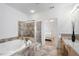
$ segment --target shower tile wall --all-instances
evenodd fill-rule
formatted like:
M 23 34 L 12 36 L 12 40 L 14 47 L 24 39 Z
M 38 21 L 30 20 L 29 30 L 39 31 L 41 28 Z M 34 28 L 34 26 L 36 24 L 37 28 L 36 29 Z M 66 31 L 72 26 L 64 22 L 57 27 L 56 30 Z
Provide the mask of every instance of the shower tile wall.
M 19 21 L 19 25 L 18 23 L 19 27 L 18 32 L 19 37 L 21 37 L 21 38 L 25 36 L 26 37 L 32 37 L 37 39 L 35 40 L 39 43 L 41 43 L 41 21 L 24 21 L 26 22 L 22 21 Z M 35 30 L 35 26 L 36 28 L 36 33 Z M 36 35 L 36 36 L 35 37 L 35 35 Z
M 27 22 L 21 22 L 23 21 L 19 22 L 19 30 L 18 35 L 20 36 L 22 36 L 25 37 L 23 36 L 28 37 L 34 37 L 34 22 L 28 23 L 30 22 L 25 23 Z
M 36 30 L 37 28 L 36 32 L 36 36 L 37 42 L 41 43 L 41 21 L 38 21 L 36 24 Z

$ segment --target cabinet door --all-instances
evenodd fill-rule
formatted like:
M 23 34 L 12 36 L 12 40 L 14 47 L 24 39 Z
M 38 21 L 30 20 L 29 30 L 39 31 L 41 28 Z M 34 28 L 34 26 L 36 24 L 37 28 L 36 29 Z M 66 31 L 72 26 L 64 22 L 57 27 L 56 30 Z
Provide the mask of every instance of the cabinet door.
M 61 40 L 61 54 L 64 55 L 65 50 L 65 46 L 63 40 Z

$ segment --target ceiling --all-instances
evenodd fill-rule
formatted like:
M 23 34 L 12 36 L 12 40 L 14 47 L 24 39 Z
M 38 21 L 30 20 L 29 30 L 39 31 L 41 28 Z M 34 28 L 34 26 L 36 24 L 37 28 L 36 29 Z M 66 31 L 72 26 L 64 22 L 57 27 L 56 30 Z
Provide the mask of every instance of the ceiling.
M 75 4 L 71 3 L 6 3 L 6 5 L 11 6 L 9 7 L 15 8 L 15 9 L 20 11 L 21 12 L 25 13 L 26 14 L 31 14 L 30 11 L 31 10 L 35 10 L 35 13 L 46 11 L 54 9 L 59 8 L 65 7 L 70 8 L 72 9 Z

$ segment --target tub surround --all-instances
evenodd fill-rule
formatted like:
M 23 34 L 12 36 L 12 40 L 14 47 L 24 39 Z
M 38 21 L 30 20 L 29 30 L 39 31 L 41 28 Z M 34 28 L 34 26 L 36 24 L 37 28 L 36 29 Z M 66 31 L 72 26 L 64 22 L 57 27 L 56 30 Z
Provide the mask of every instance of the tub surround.
M 12 40 L 14 41 L 10 41 L 3 43 L 0 44 L 0 48 L 3 48 L 1 49 L 0 50 L 0 56 L 8 56 L 12 55 L 15 56 L 16 54 L 19 55 L 24 53 L 17 54 L 19 53 L 17 52 L 20 52 L 29 47 L 29 45 L 26 45 L 24 41 L 25 40 Z

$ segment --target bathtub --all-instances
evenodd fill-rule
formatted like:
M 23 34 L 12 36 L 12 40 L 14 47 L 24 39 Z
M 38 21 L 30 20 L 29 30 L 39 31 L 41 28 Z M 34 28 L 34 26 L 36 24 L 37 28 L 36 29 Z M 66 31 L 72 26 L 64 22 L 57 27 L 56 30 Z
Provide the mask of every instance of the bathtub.
M 27 45 L 26 47 L 26 43 L 25 45 L 24 40 L 20 40 L 19 39 L 11 41 L 10 41 L 3 43 L 0 44 L 0 56 L 10 56 L 14 55 L 18 52 L 19 52 L 28 47 Z

